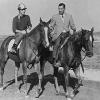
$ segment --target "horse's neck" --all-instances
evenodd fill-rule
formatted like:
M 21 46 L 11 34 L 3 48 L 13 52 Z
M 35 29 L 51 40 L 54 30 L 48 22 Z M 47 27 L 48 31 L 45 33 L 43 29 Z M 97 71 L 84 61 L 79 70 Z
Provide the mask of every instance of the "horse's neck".
M 81 55 L 82 45 L 80 41 L 77 41 L 74 45 L 75 55 L 78 57 Z
M 36 32 L 40 32 L 40 24 L 38 24 L 34 29 L 29 32 L 27 36 L 29 37 L 33 37 L 38 33 Z
M 79 55 L 81 51 L 82 47 L 80 42 L 79 44 L 79 41 L 69 40 L 68 44 L 68 48 L 71 48 L 71 52 L 73 52 L 73 55 Z
M 27 39 L 28 38 L 38 44 L 38 42 L 39 44 L 41 40 L 41 36 L 40 25 L 38 25 L 27 35 Z

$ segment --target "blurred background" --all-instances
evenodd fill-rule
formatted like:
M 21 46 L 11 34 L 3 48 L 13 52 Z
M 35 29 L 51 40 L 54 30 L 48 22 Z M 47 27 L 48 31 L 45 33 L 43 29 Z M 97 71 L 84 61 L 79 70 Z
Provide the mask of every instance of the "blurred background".
M 82 28 L 89 29 L 92 27 L 94 27 L 96 32 L 99 32 L 100 30 L 100 0 L 0 0 L 0 35 L 13 34 L 12 31 L 12 21 L 13 17 L 17 15 L 18 13 L 17 7 L 19 3 L 23 2 L 26 5 L 27 9 L 26 14 L 28 14 L 30 15 L 33 27 L 34 28 L 39 22 L 39 18 L 41 17 L 44 21 L 48 21 L 54 14 L 58 13 L 58 8 L 57 8 L 59 3 L 64 2 L 66 5 L 66 12 L 67 12 L 73 15 L 73 18 L 75 22 L 78 31 L 82 26 Z

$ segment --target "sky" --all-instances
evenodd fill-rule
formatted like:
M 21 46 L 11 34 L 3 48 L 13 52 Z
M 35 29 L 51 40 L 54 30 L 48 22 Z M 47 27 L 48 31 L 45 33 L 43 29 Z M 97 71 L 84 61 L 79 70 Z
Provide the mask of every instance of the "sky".
M 58 4 L 62 2 L 66 4 L 66 12 L 72 14 L 77 30 L 80 30 L 81 28 L 81 27 L 85 29 L 91 29 L 91 27 L 94 27 L 95 32 L 100 31 L 100 0 L 0 0 L 0 35 L 5 34 L 15 34 L 12 31 L 12 21 L 13 17 L 17 15 L 18 13 L 17 7 L 19 3 L 23 2 L 26 6 L 27 7 L 26 14 L 28 14 L 30 16 L 33 28 L 39 23 L 40 16 L 44 21 L 48 21 L 54 14 L 58 13 Z

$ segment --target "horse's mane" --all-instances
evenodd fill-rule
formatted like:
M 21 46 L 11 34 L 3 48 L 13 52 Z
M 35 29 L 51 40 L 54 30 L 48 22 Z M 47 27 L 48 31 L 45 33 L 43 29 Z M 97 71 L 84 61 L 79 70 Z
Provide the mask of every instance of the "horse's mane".
M 32 35 L 35 35 L 37 30 L 40 31 L 41 31 L 40 28 L 41 24 L 40 26 L 40 22 L 36 27 L 31 30 L 28 34 L 25 34 L 26 37 L 28 37 Z
M 82 33 L 82 30 L 80 30 L 74 33 L 75 34 L 70 35 L 69 40 L 73 42 L 74 42 L 81 37 Z

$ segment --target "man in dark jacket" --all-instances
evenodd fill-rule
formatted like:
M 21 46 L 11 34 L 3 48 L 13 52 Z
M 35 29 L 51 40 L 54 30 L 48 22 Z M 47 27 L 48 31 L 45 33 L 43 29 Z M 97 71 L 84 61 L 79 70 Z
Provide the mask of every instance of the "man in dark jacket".
M 31 30 L 32 25 L 30 19 L 30 17 L 29 16 L 25 14 L 26 10 L 27 9 L 23 3 L 22 3 L 18 5 L 18 8 L 19 14 L 13 18 L 12 28 L 14 33 L 15 33 L 15 41 L 11 51 L 12 52 L 16 53 L 17 49 L 17 47 L 19 43 L 23 37 L 23 35 L 30 32 Z

